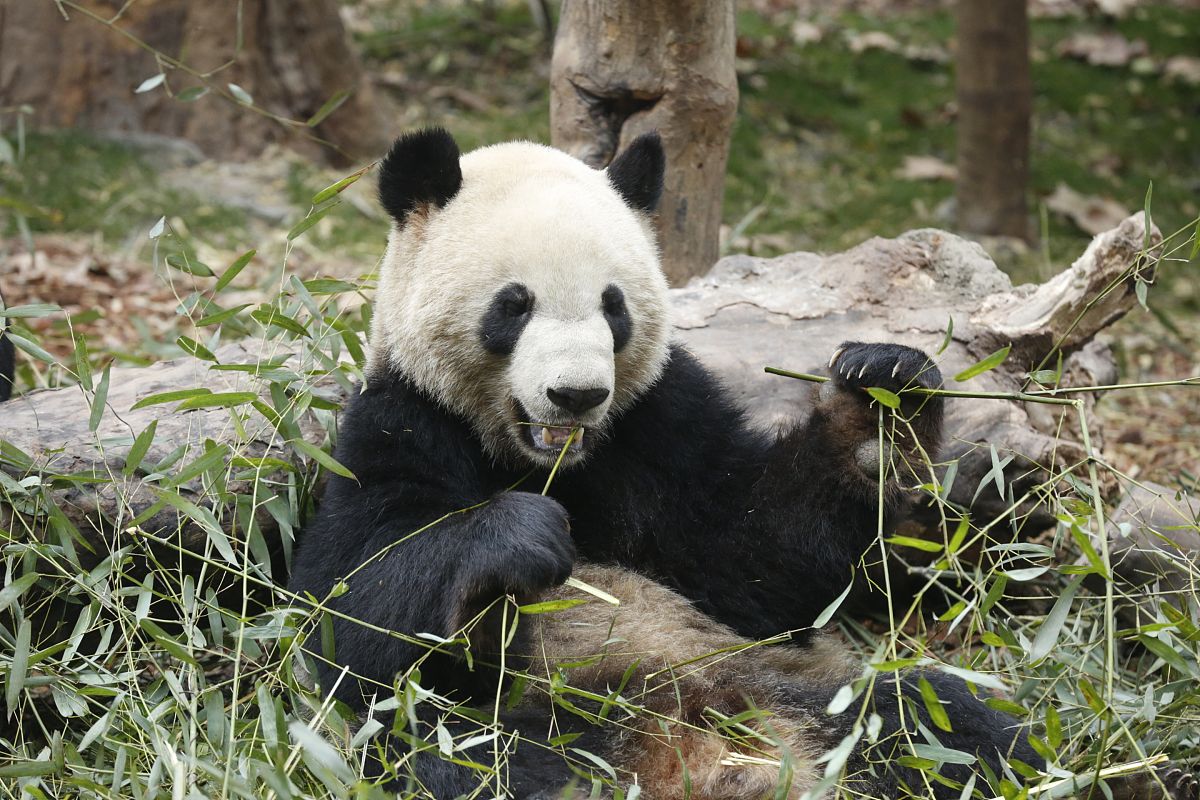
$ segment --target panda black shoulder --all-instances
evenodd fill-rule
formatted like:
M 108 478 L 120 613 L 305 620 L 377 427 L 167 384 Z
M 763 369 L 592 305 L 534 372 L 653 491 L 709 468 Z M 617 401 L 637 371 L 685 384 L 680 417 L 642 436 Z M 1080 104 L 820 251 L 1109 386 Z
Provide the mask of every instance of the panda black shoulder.
M 727 388 L 685 347 L 673 343 L 661 377 L 617 422 L 613 434 L 613 444 L 621 448 L 645 447 L 644 457 L 655 464 L 667 460 L 685 470 L 694 472 L 698 464 L 708 463 L 707 455 L 713 450 L 725 450 L 732 443 L 761 453 L 769 446 L 769 440 L 748 425 L 745 412 L 734 400 Z M 670 448 L 660 446 L 664 440 L 673 442 Z
M 473 475 L 483 468 L 486 462 L 468 424 L 423 394 L 403 375 L 381 373 L 372 376 L 366 388 L 351 398 L 340 426 L 335 456 L 364 484 L 379 481 L 386 483 L 405 475 L 419 475 L 426 470 L 436 468 L 450 474 Z

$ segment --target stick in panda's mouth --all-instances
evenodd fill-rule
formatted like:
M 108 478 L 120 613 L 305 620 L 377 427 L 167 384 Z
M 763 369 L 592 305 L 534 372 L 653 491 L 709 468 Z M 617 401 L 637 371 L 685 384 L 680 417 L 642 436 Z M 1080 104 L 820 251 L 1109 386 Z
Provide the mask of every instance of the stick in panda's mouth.
M 559 425 L 546 425 L 535 423 L 530 423 L 530 437 L 534 448 L 542 450 L 560 450 L 569 444 L 571 450 L 578 450 L 582 448 L 585 430 L 582 426 Z

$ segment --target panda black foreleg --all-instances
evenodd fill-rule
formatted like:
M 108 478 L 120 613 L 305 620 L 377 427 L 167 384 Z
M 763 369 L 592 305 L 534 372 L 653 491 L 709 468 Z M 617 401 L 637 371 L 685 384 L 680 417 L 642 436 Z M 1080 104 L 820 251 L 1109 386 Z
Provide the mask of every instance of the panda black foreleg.
M 10 398 L 15 378 L 15 353 L 13 344 L 6 334 L 6 326 L 0 329 L 0 403 Z
M 860 486 L 870 495 L 875 495 L 881 468 L 879 433 L 882 410 L 884 441 L 884 479 L 890 483 L 911 483 L 923 463 L 936 453 L 942 439 L 943 399 L 912 390 L 939 388 L 942 382 L 940 371 L 925 353 L 903 345 L 853 342 L 844 342 L 830 358 L 831 380 L 818 389 L 814 415 L 816 423 L 809 433 L 815 435 L 816 442 L 829 457 L 836 459 L 848 484 Z M 899 408 L 891 409 L 869 394 L 869 388 L 883 389 L 899 398 Z
M 943 763 L 937 771 L 940 776 L 960 785 L 965 783 L 973 772 L 981 774 L 980 763 L 985 764 L 994 776 L 1006 776 L 1003 764 L 1012 758 L 1038 770 L 1045 769 L 1044 759 L 1029 746 L 1026 726 L 1015 717 L 993 709 L 971 691 L 963 680 L 936 670 L 912 670 L 877 682 L 870 701 L 872 708 L 884 721 L 879 742 L 864 753 L 865 760 L 894 764 L 896 758 L 910 753 L 909 743 L 930 744 L 918 729 L 918 724 L 935 737 L 940 746 L 975 757 L 974 764 Z M 919 797 L 928 791 L 926 784 L 932 787 L 935 797 L 957 798 L 961 791 L 928 778 L 917 769 L 895 765 L 891 768 L 900 784 Z M 934 723 L 920 693 L 919 681 L 926 680 L 933 689 L 948 717 L 951 731 L 944 731 Z
M 500 723 L 505 735 L 503 755 L 497 760 L 494 751 L 495 744 L 491 739 L 453 753 L 456 760 L 495 765 L 496 773 L 484 772 L 442 757 L 436 745 L 436 725 L 443 725 L 455 740 L 478 731 L 477 723 L 467 722 L 465 731 L 459 731 L 460 721 L 428 704 L 417 705 L 415 720 L 410 725 L 410 731 L 422 745 L 417 750 L 408 742 L 389 734 L 378 743 L 383 749 L 382 758 L 374 757 L 366 764 L 365 777 L 384 780 L 385 788 L 398 792 L 400 797 L 429 797 L 439 800 L 470 796 L 486 785 L 493 789 L 487 796 L 503 792 L 515 800 L 554 800 L 577 797 L 568 787 L 579 781 L 560 750 L 540 742 L 551 720 L 544 708 L 523 706 L 500 713 Z M 556 722 L 560 731 L 577 734 L 572 746 L 602 753 L 606 743 L 603 729 L 571 717 Z
M 333 616 L 334 652 L 317 670 L 321 685 L 328 692 L 344 666 L 352 676 L 364 678 L 363 687 L 350 675 L 341 680 L 335 695 L 355 708 L 362 708 L 371 683 L 389 686 L 395 677 L 421 660 L 426 683 L 435 690 L 470 696 L 484 678 L 467 670 L 453 652 L 430 653 L 428 648 L 413 642 L 411 636 L 424 632 L 448 639 L 467 626 L 473 654 L 482 659 L 499 651 L 502 636 L 503 596 L 510 594 L 523 598 L 562 583 L 570 574 L 576 555 L 565 510 L 553 499 L 522 492 L 505 492 L 476 509 L 447 517 L 414 535 L 421 523 L 391 521 L 386 529 L 366 538 L 359 563 L 386 549 L 383 557 L 352 570 L 353 574 L 320 577 L 309 574 L 319 569 L 319 553 L 305 553 L 295 585 L 317 594 L 343 579 L 349 590 L 329 603 Z M 369 503 L 327 504 L 334 519 L 351 529 L 379 517 Z M 377 629 L 402 633 L 406 638 L 393 637 Z M 340 505 L 344 517 L 335 515 Z M 308 548 L 316 538 L 310 533 Z
M 868 714 L 877 714 L 882 722 L 876 741 L 868 743 L 864 737 L 849 758 L 845 771 L 845 785 L 854 796 L 891 798 L 909 796 L 948 799 L 960 797 L 961 787 L 976 772 L 976 787 L 984 786 L 982 762 L 994 776 L 1009 776 L 1002 763 L 1012 758 L 1041 771 L 1045 761 L 1028 745 L 1026 726 L 1015 717 L 992 709 L 970 691 L 962 679 L 934 670 L 912 670 L 876 680 L 868 702 Z M 835 689 L 794 683 L 786 687 L 782 697 L 789 705 L 821 721 L 824 748 L 834 748 L 859 722 L 861 707 L 857 702 L 841 713 L 831 716 L 824 713 Z M 919 728 L 931 732 L 941 747 L 961 752 L 972 764 L 941 763 L 935 772 L 950 785 L 915 768 L 897 763 L 902 756 L 913 756 L 912 744 L 930 744 Z M 945 710 L 952 730 L 944 731 L 932 721 L 920 692 L 919 680 L 927 679 Z

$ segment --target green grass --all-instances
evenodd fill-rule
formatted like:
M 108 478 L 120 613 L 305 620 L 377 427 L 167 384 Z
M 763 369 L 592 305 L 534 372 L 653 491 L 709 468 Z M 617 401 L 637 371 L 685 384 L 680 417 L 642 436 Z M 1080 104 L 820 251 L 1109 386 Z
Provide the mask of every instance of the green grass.
M 160 216 L 187 218 L 189 229 L 221 246 L 233 247 L 246 237 L 244 214 L 221 204 L 218 198 L 207 198 L 166 186 L 157 172 L 136 149 L 116 141 L 97 138 L 81 131 L 63 131 L 26 134 L 24 157 L 18 165 L 6 167 L 9 179 L 0 190 L 0 196 L 13 198 L 33 211 L 26 216 L 32 232 L 82 232 L 98 234 L 113 247 L 134 236 L 144 239 L 146 232 Z M 8 236 L 16 232 L 13 217 L 0 217 Z

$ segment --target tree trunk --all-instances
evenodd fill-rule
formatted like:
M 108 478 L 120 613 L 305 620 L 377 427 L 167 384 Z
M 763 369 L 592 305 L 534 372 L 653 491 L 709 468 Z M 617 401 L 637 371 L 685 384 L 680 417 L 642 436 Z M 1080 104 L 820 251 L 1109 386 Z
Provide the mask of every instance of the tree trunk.
M 0 0 L 0 107 L 32 106 L 35 124 L 110 133 L 149 133 L 188 138 L 209 155 L 224 158 L 251 158 L 272 143 L 285 143 L 316 159 L 341 163 L 382 153 L 388 136 L 380 98 L 365 79 L 339 19 L 337 0 L 205 0 L 156 0 L 127 4 L 119 0 L 80 0 L 77 8 L 44 0 Z M 351 93 L 326 120 L 310 127 L 304 123 L 340 92 Z M 147 79 L 164 72 L 165 82 L 146 91 L 134 92 Z M 206 94 L 188 102 L 186 90 L 207 87 Z M 253 98 L 249 108 L 231 83 Z
M 1012 236 L 1028 240 L 1030 231 L 1026 202 L 1029 168 L 1029 151 L 1032 84 L 1030 75 L 1027 0 L 958 0 L 956 8 L 957 31 L 956 88 L 958 109 L 957 150 L 957 220 L 959 228 L 972 233 Z
M 738 94 L 734 64 L 735 29 L 733 0 L 657 0 L 651 3 L 634 0 L 565 0 L 554 46 L 551 74 L 551 127 L 553 144 L 598 168 L 607 165 L 618 151 L 638 135 L 655 129 L 661 134 L 667 156 L 667 175 L 658 224 L 664 271 L 675 286 L 707 271 L 717 259 L 724 175 Z

